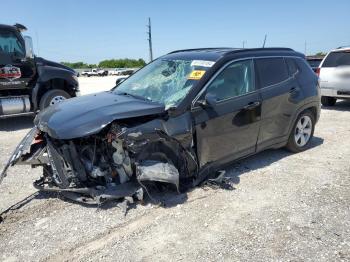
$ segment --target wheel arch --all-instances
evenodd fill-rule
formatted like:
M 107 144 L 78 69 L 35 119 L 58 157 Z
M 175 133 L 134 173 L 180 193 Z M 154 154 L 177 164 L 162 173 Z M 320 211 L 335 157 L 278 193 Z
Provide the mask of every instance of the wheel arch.
M 55 89 L 59 89 L 64 91 L 68 93 L 71 97 L 75 97 L 78 90 L 74 83 L 71 82 L 65 78 L 57 77 L 51 77 L 53 78 L 45 79 L 47 81 L 43 81 L 37 82 L 37 83 L 34 88 L 32 94 L 32 98 L 33 106 L 35 111 L 39 109 L 39 105 L 42 97 L 47 91 Z
M 291 123 L 289 127 L 288 134 L 290 134 L 292 130 L 296 120 L 297 120 L 299 115 L 304 112 L 306 111 L 310 111 L 313 115 L 315 119 L 315 125 L 317 121 L 318 121 L 320 112 L 320 103 L 318 102 L 309 102 L 300 107 L 294 115 L 293 117 L 293 121 L 291 121 Z
M 71 71 L 64 68 L 57 67 L 46 65 L 41 65 L 37 67 L 38 76 L 37 83 L 33 89 L 32 94 L 32 100 L 34 111 L 36 111 L 39 107 L 40 100 L 45 92 L 52 89 L 61 89 L 65 91 L 74 98 L 79 90 L 79 85 L 78 80 L 75 73 Z

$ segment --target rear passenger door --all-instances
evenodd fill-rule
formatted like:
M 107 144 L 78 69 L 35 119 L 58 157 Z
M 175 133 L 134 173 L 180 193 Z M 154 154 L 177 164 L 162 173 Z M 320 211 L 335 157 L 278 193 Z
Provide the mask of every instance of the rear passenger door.
M 288 138 L 289 127 L 293 118 L 294 114 L 297 110 L 300 99 L 302 95 L 302 91 L 295 76 L 298 74 L 298 68 L 293 58 L 274 57 L 276 58 L 259 58 L 255 59 L 255 63 L 262 99 L 262 113 L 261 125 L 258 140 L 258 146 L 257 150 L 261 150 L 274 144 L 280 143 L 284 141 Z

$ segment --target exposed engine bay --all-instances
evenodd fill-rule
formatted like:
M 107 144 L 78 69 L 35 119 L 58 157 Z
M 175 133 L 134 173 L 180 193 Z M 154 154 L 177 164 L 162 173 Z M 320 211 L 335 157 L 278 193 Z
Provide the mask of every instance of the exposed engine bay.
M 140 122 L 133 120 L 131 125 L 127 123 L 112 123 L 97 134 L 80 138 L 68 139 L 55 139 L 36 127 L 31 130 L 18 146 L 2 174 L 2 178 L 5 174 L 8 167 L 15 164 L 29 164 L 33 167 L 43 167 L 43 176 L 33 184 L 40 191 L 59 192 L 64 196 L 72 200 L 88 204 L 101 204 L 107 200 L 120 199 L 127 197 L 131 197 L 136 200 L 142 200 L 145 192 L 149 194 L 147 184 L 151 182 L 160 182 L 170 184 L 180 193 L 180 178 L 183 185 L 186 183 L 188 178 L 193 178 L 198 170 L 196 158 L 191 149 L 193 144 L 190 126 L 182 125 L 182 131 L 179 137 L 181 142 L 165 133 L 171 131 L 176 138 L 176 130 L 171 130 L 165 123 L 170 124 L 162 119 L 154 119 L 146 122 L 145 118 Z

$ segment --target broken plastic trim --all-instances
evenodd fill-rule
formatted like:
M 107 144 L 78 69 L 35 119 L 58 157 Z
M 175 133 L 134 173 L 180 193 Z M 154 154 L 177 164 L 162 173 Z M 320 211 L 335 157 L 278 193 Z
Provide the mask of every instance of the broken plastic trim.
M 154 161 L 149 160 L 143 162 L 136 167 L 136 175 L 138 180 L 141 181 L 155 181 L 168 183 L 173 184 L 176 186 L 178 192 L 180 192 L 179 189 L 179 173 L 175 166 L 173 164 Z
M 46 192 L 53 192 L 60 193 L 64 196 L 71 200 L 85 204 L 99 205 L 103 204 L 106 200 L 114 200 L 121 199 L 127 197 L 134 197 L 138 200 L 143 201 L 143 194 L 142 189 L 137 182 L 129 182 L 122 184 L 116 185 L 112 187 L 106 188 L 100 186 L 94 188 L 90 187 L 80 188 L 61 188 L 49 185 L 44 180 L 44 178 L 34 181 L 33 186 L 38 190 Z

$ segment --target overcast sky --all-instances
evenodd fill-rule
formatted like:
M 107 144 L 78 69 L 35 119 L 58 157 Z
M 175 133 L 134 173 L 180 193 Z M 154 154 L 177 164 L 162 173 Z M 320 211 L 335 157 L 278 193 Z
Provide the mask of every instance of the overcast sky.
M 256 0 L 234 1 L 211 1 L 207 0 L 195 1 L 175 0 L 149 1 L 107 0 L 102 1 L 82 0 L 31 0 L 12 0 L 2 1 L 0 23 L 8 24 L 22 23 L 30 29 L 25 33 L 32 36 L 36 54 L 55 61 L 68 61 L 73 62 L 80 61 L 95 63 L 101 60 L 111 58 L 143 58 L 148 62 L 147 21 L 150 16 L 152 20 L 153 48 L 155 57 L 177 49 L 204 47 L 242 47 L 244 41 L 246 47 L 260 47 L 263 42 L 264 35 L 268 34 L 266 46 L 290 47 L 298 51 L 304 52 L 306 43 L 306 51 L 308 55 L 321 51 L 326 51 L 346 44 L 350 45 L 350 0 L 323 1 L 319 0 L 299 1 L 260 1 Z

